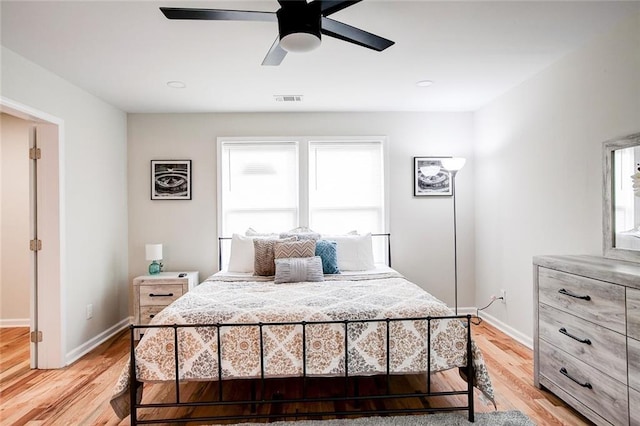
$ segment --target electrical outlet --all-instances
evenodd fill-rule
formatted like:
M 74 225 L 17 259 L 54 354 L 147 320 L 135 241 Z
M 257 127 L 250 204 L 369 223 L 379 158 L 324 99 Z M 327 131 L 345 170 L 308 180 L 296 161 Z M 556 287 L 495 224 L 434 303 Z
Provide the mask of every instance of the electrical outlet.
M 86 307 L 86 319 L 88 320 L 92 318 L 93 316 L 93 306 L 92 304 L 88 304 Z
M 505 289 L 501 289 L 500 292 L 501 301 L 502 303 L 506 303 L 506 291 Z

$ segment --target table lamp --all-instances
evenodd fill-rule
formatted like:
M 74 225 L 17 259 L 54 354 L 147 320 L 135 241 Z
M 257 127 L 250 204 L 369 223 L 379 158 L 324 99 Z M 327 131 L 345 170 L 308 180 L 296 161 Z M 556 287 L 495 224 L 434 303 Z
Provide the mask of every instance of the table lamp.
M 162 252 L 162 244 L 146 244 L 145 249 L 146 256 L 146 260 L 152 261 L 148 269 L 150 275 L 154 275 L 160 273 L 163 265 L 161 261 L 163 257 Z

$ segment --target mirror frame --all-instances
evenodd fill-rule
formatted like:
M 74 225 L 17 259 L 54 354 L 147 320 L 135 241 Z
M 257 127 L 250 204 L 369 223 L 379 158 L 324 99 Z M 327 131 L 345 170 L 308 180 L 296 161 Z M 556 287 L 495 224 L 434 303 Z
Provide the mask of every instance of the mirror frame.
M 640 132 L 623 137 L 603 142 L 603 176 L 604 180 L 603 189 L 603 253 L 604 257 L 614 259 L 630 261 L 640 263 L 640 251 L 621 249 L 614 247 L 615 235 L 615 227 L 614 220 L 615 216 L 613 212 L 614 206 L 613 193 L 613 179 L 612 170 L 614 166 L 614 162 L 613 151 L 626 148 L 640 145 Z

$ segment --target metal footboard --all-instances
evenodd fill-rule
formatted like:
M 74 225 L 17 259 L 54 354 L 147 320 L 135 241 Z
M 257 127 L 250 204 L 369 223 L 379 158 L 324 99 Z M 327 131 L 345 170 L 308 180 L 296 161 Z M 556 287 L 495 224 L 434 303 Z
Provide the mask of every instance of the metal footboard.
M 473 382 L 474 378 L 471 333 L 471 315 L 452 316 L 331 321 L 213 324 L 131 325 L 130 390 L 131 425 L 143 424 L 230 421 L 299 417 L 311 418 L 325 416 L 382 415 L 418 413 L 429 413 L 441 411 L 467 411 L 469 421 L 474 422 Z M 173 328 L 175 368 L 175 400 L 171 402 L 137 403 L 137 388 L 143 385 L 136 378 L 136 365 L 134 331 L 143 328 Z M 217 329 L 217 360 L 218 364 L 217 399 L 208 401 L 186 401 L 180 395 L 179 364 L 179 328 L 209 327 Z M 264 342 L 264 326 L 300 326 L 302 330 L 302 375 L 290 379 L 302 381 L 302 396 L 268 397 L 265 390 L 268 381 L 273 380 L 265 375 Z M 324 396 L 310 396 L 308 390 L 308 380 L 324 380 L 307 373 L 307 327 L 326 324 L 343 325 L 344 329 L 344 375 L 340 374 L 339 378 L 344 378 L 344 390 L 342 395 Z M 391 372 L 391 324 L 397 321 L 427 321 L 427 351 L 426 391 L 395 393 L 391 392 L 391 377 L 400 374 Z M 259 329 L 260 364 L 260 377 L 252 379 L 251 395 L 247 398 L 240 400 L 225 399 L 222 365 L 223 357 L 222 351 L 221 332 L 225 327 L 255 327 Z M 466 341 L 467 365 L 463 367 L 467 382 L 467 389 L 433 392 L 431 388 L 431 322 L 439 320 L 459 320 L 466 323 Z M 358 376 L 350 376 L 349 369 L 349 325 L 363 323 L 386 323 L 386 372 L 374 375 L 386 379 L 386 388 L 383 394 L 360 395 L 358 384 Z M 413 398 L 446 397 L 466 394 L 467 404 L 462 406 L 407 408 L 392 409 L 378 408 L 372 410 L 358 408 L 359 403 L 365 401 L 380 401 Z M 215 407 L 234 406 L 245 407 L 252 406 L 252 413 L 233 415 L 213 415 L 198 417 L 168 418 L 139 418 L 141 411 L 147 409 L 161 411 L 179 407 Z M 304 407 L 314 403 L 343 402 L 351 401 L 356 408 L 342 410 L 269 413 L 259 413 L 255 407 L 271 404 L 298 404 Z M 355 379 L 352 392 L 350 388 L 350 380 Z M 255 385 L 257 380 L 259 390 L 259 397 Z

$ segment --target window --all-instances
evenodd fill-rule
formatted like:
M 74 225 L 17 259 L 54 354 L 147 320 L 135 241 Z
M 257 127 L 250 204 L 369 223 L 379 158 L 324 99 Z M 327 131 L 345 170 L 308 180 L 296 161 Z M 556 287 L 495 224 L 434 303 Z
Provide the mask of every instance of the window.
M 244 233 L 250 226 L 259 232 L 275 232 L 284 231 L 300 226 L 307 226 L 316 231 L 327 234 L 353 231 L 379 233 L 386 231 L 384 138 L 301 138 L 271 139 L 219 138 L 218 211 L 220 235 L 229 237 L 234 233 Z
M 356 229 L 362 232 L 384 232 L 384 175 L 382 142 L 321 142 L 311 141 L 309 147 L 309 227 L 322 233 L 344 233 Z
M 221 151 L 220 178 L 221 183 L 219 192 L 222 236 L 229 236 L 235 233 L 244 233 L 248 227 L 258 227 L 263 230 L 286 230 L 297 226 L 299 219 L 298 197 L 299 187 L 298 156 L 298 144 L 294 142 L 268 142 L 223 142 Z

